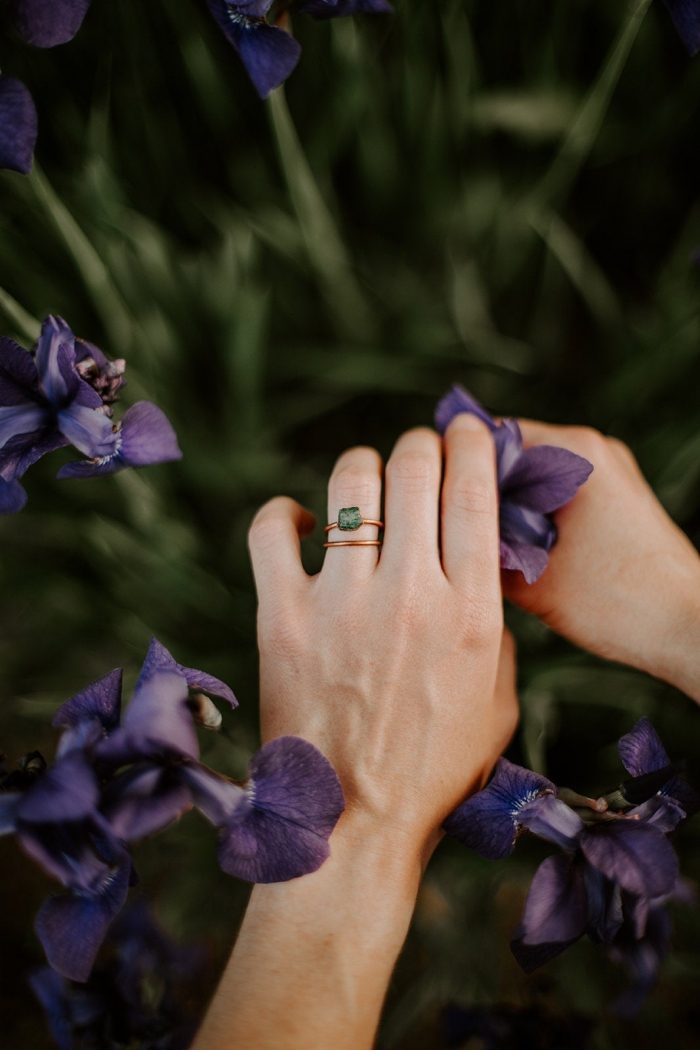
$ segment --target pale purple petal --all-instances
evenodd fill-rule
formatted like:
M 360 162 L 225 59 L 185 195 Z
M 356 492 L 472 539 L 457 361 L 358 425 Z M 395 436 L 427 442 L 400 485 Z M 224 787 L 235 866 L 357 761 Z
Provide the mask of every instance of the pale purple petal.
M 584 880 L 583 865 L 566 855 L 555 855 L 547 858 L 540 866 L 535 875 L 526 900 L 522 923 L 523 943 L 527 945 L 549 944 L 559 942 L 571 943 L 585 932 L 588 918 L 588 900 Z
M 47 418 L 47 410 L 33 402 L 24 402 L 24 403 L 0 407 L 0 448 L 4 447 L 12 439 L 22 435 L 30 435 L 43 426 Z
M 28 395 L 34 394 L 38 386 L 38 374 L 31 353 L 7 337 L 0 337 L 0 406 L 10 406 L 26 402 Z
M 15 480 L 7 482 L 0 477 L 0 514 L 7 514 L 16 513 L 22 510 L 26 504 L 27 500 L 27 495 L 26 491 L 19 482 Z
M 187 706 L 188 694 L 187 683 L 182 675 L 164 672 L 150 676 L 146 681 L 137 683 L 132 701 L 125 714 L 122 727 L 100 743 L 97 754 L 105 761 L 120 764 L 141 759 L 164 760 L 185 757 L 199 759 L 199 748 L 193 720 Z
M 109 784 L 104 795 L 102 808 L 103 814 L 116 836 L 127 842 L 146 838 L 159 832 L 174 822 L 192 807 L 192 797 L 186 786 L 177 779 L 175 773 L 156 766 L 140 766 L 128 771 Z
M 697 0 L 663 0 L 670 14 L 676 29 L 689 53 L 692 57 L 700 51 L 700 7 Z
M 113 456 L 118 448 L 118 435 L 111 420 L 99 410 L 74 403 L 59 412 L 57 418 L 58 428 L 74 447 L 88 456 L 102 458 Z
M 509 546 L 518 545 L 532 545 L 547 551 L 551 548 L 556 538 L 556 528 L 548 517 L 537 512 L 517 505 L 507 500 L 502 500 L 499 512 L 499 521 L 501 542 Z
M 72 39 L 79 29 L 90 5 L 90 0 L 8 0 L 10 15 L 18 31 L 27 42 L 41 48 L 47 48 L 65 43 Z
M 550 794 L 546 794 L 526 804 L 520 808 L 517 819 L 519 824 L 525 827 L 533 834 L 557 845 L 564 850 L 573 850 L 577 848 L 584 825 L 580 817 L 566 804 Z
M 36 351 L 36 363 L 41 391 L 52 405 L 57 406 L 63 403 L 69 393 L 65 365 L 65 359 L 70 364 L 74 359 L 74 334 L 65 321 L 60 317 L 48 315 L 43 323 Z M 64 367 L 61 367 L 63 359 Z
M 23 796 L 18 806 L 17 813 L 18 821 L 34 823 L 46 823 L 58 821 L 78 821 L 90 816 L 94 811 L 100 794 L 95 774 L 83 755 L 73 751 L 46 771 Z
M 670 759 L 662 744 L 660 737 L 647 717 L 643 716 L 629 733 L 621 737 L 618 743 L 618 752 L 623 763 L 628 772 L 634 777 L 643 775 L 664 768 L 670 764 Z
M 44 426 L 40 430 L 11 439 L 0 451 L 0 477 L 7 481 L 21 477 L 26 471 L 31 466 L 46 454 L 66 446 L 69 442 L 59 431 L 52 426 Z
M 254 808 L 249 804 L 240 811 L 240 823 L 231 822 L 221 831 L 217 854 L 221 868 L 228 874 L 250 882 L 265 883 L 285 881 L 316 871 L 330 855 L 329 841 L 310 830 Z
M 504 483 L 518 462 L 522 454 L 522 437 L 519 425 L 516 420 L 507 419 L 497 426 L 493 434 L 496 451 L 497 465 L 497 477 L 499 489 L 502 495 Z
M 147 654 L 138 679 L 138 685 L 155 673 L 163 671 L 181 674 L 186 680 L 189 688 L 198 690 L 225 699 L 234 708 L 239 704 L 231 689 L 227 684 L 215 677 L 197 669 L 185 667 L 177 663 L 168 650 L 156 638 L 152 636 Z
M 81 448 L 87 454 L 99 457 L 95 462 L 78 462 L 65 465 L 58 473 L 58 479 L 81 478 L 104 476 L 131 467 L 140 467 L 178 460 L 182 458 L 175 433 L 165 414 L 156 406 L 148 402 L 138 402 L 128 410 L 113 435 L 113 443 L 108 447 L 111 439 L 107 435 L 104 450 L 91 452 Z M 76 447 L 81 447 L 71 438 Z
M 655 897 L 666 895 L 671 892 L 678 876 L 678 860 L 674 851 L 664 834 L 652 827 L 627 818 L 621 818 L 614 821 L 587 829 L 581 837 L 581 847 L 587 860 L 611 880 L 629 892 L 640 896 Z
M 245 789 L 198 763 L 184 763 L 178 770 L 180 778 L 190 791 L 194 804 L 213 825 L 220 827 L 232 818 L 238 808 L 242 806 L 247 814 L 250 798 Z
M 511 540 L 505 541 L 501 538 L 500 545 L 500 565 L 502 569 L 514 570 L 522 572 L 528 585 L 536 582 L 548 565 L 548 554 L 546 550 L 538 547 L 516 542 Z
M 543 514 L 551 513 L 570 501 L 592 472 L 593 466 L 585 459 L 565 449 L 552 446 L 542 445 L 530 448 L 522 452 L 503 481 L 501 491 L 502 499 Z
M 443 435 L 450 423 L 458 414 L 469 413 L 474 415 L 487 425 L 491 431 L 496 431 L 496 425 L 491 417 L 473 397 L 459 384 L 454 384 L 450 390 L 438 403 L 434 417 L 435 427 Z
M 675 830 L 679 823 L 686 818 L 686 813 L 674 799 L 660 794 L 656 794 L 642 804 L 628 811 L 626 815 L 626 819 L 635 819 L 665 834 Z
M 300 46 L 296 40 L 283 30 L 266 24 L 261 18 L 251 17 L 254 7 L 244 14 L 239 4 L 235 7 L 223 0 L 208 0 L 210 9 L 220 27 L 239 55 L 260 97 L 265 98 L 290 75 L 297 63 L 301 52 Z
M 506 758 L 500 758 L 496 766 L 495 774 L 486 788 L 470 797 L 455 810 L 443 824 L 444 829 L 460 842 L 488 859 L 500 859 L 512 853 L 518 828 L 519 813 L 523 806 L 533 801 L 545 792 L 556 792 L 556 786 L 544 777 L 511 763 Z
M 19 80 L 10 76 L 0 75 L 0 168 L 11 170 L 27 175 L 31 170 L 38 129 L 37 113 L 29 91 Z
M 64 703 L 58 708 L 52 723 L 54 727 L 75 728 L 83 721 L 97 718 L 107 733 L 113 731 L 119 724 L 121 709 L 122 669 L 116 669 L 93 683 Z
M 98 952 L 111 922 L 120 911 L 126 899 L 130 882 L 131 862 L 125 851 L 118 863 L 113 867 L 108 878 L 96 894 L 88 895 L 69 893 L 47 898 L 36 917 L 35 929 L 45 951 L 49 964 L 59 973 L 72 980 L 84 982 L 88 979 Z

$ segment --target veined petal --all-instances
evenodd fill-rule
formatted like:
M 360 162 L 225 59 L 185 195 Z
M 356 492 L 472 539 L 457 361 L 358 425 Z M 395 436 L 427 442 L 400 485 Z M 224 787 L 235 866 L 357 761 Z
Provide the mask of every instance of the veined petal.
M 300 45 L 292 36 L 280 29 L 266 24 L 263 19 L 254 17 L 240 10 L 240 5 L 234 5 L 222 0 L 207 0 L 212 13 L 227 38 L 237 51 L 260 97 L 265 98 L 290 75 L 297 63 L 301 52 Z
M 27 500 L 27 494 L 25 490 L 19 482 L 15 480 L 7 482 L 0 477 L 0 514 L 5 514 L 16 513 L 22 510 L 26 504 Z
M 198 763 L 184 763 L 179 769 L 179 776 L 189 789 L 195 805 L 209 821 L 217 827 L 221 827 L 232 818 L 239 806 L 248 807 L 249 797 L 245 789 Z
M 47 418 L 47 410 L 34 402 L 26 400 L 26 402 L 9 406 L 0 407 L 0 448 L 4 447 L 11 439 L 23 435 L 31 435 L 44 425 Z
M 141 684 L 154 674 L 165 671 L 182 675 L 187 682 L 189 688 L 198 690 L 226 700 L 232 707 L 236 707 L 238 702 L 229 686 L 217 678 L 202 671 L 193 668 L 185 667 L 176 662 L 168 650 L 156 638 L 152 637 L 146 657 L 140 673 L 137 685 Z
M 93 683 L 61 705 L 55 715 L 51 725 L 62 728 L 74 728 L 84 721 L 96 718 L 108 734 L 119 726 L 121 707 L 122 669 L 116 669 Z
M 462 843 L 488 859 L 500 859 L 512 853 L 518 828 L 520 810 L 528 803 L 532 802 L 545 792 L 556 792 L 556 786 L 544 777 L 511 763 L 506 758 L 499 758 L 494 776 L 485 789 L 473 795 L 464 802 L 448 817 L 443 826 L 446 831 Z
M 90 0 L 9 0 L 10 15 L 18 31 L 27 42 L 41 48 L 48 48 L 65 43 L 72 39 L 79 29 L 90 5 Z
M 547 858 L 540 866 L 535 875 L 526 900 L 522 924 L 524 945 L 535 945 L 562 942 L 570 943 L 585 933 L 588 917 L 588 902 L 582 864 L 565 855 L 555 855 Z
M 535 583 L 548 565 L 548 552 L 540 547 L 510 540 L 500 540 L 500 566 L 504 569 L 521 571 L 529 584 Z
M 691 56 L 697 54 L 700 49 L 700 8 L 696 0 L 663 0 L 670 14 L 676 29 Z
M 672 847 L 663 833 L 651 826 L 624 817 L 611 822 L 587 828 L 581 837 L 581 847 L 587 860 L 608 878 L 632 894 L 649 897 L 663 896 L 671 892 L 678 877 L 678 860 Z
M 518 823 L 537 836 L 554 843 L 564 850 L 570 851 L 577 848 L 584 825 L 580 817 L 567 805 L 551 794 L 545 794 L 521 807 L 518 813 Z
M 150 402 L 142 401 L 132 406 L 125 414 L 120 425 L 120 430 L 122 442 L 120 452 L 124 465 L 128 467 L 138 467 L 180 460 L 182 456 L 174 430 L 162 410 Z
M 109 458 L 118 450 L 119 438 L 111 420 L 99 410 L 81 405 L 75 401 L 58 413 L 57 421 L 59 430 L 78 450 L 93 458 Z
M 621 737 L 618 743 L 618 752 L 625 767 L 632 776 L 640 776 L 661 769 L 670 764 L 670 759 L 662 744 L 660 737 L 647 717 L 643 715 L 629 733 Z
M 439 401 L 435 411 L 434 420 L 436 429 L 443 435 L 451 422 L 459 413 L 469 413 L 476 416 L 487 425 L 492 432 L 496 430 L 496 425 L 491 417 L 475 399 L 459 384 L 454 384 L 448 393 Z
M 503 480 L 501 493 L 504 500 L 543 514 L 551 513 L 570 501 L 592 472 L 593 466 L 585 459 L 565 449 L 552 446 L 542 445 L 524 450 Z
M 0 168 L 11 170 L 27 175 L 31 170 L 38 129 L 37 113 L 29 91 L 19 80 L 10 76 L 0 75 Z

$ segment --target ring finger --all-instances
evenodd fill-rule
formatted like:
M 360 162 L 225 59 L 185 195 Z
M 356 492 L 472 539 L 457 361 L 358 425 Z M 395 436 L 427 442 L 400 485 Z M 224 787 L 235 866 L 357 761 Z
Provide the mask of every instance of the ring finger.
M 357 447 L 347 451 L 338 459 L 330 479 L 328 489 L 328 523 L 338 523 L 340 511 L 356 508 L 362 519 L 380 520 L 383 466 L 381 458 L 376 450 L 366 447 Z M 378 546 L 359 545 L 331 547 L 327 549 L 322 574 L 325 578 L 335 579 L 366 576 L 373 572 L 377 564 L 379 553 Z M 377 541 L 378 537 L 377 525 L 362 525 L 351 531 L 334 528 L 327 533 L 327 542 Z M 352 519 L 352 513 L 343 517 Z

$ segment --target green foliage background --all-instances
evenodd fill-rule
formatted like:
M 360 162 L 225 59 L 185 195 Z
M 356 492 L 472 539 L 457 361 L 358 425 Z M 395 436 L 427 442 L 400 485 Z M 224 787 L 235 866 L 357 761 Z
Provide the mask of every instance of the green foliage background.
M 116 665 L 132 684 L 152 631 L 184 662 L 210 670 L 233 684 L 242 706 L 225 717 L 225 734 L 203 740 L 207 762 L 237 776 L 257 742 L 255 602 L 244 537 L 255 507 L 279 491 L 296 496 L 325 520 L 324 486 L 334 458 L 349 443 L 373 443 L 386 456 L 401 429 L 430 421 L 436 398 L 457 378 L 496 412 L 594 425 L 629 442 L 667 508 L 696 542 L 700 536 L 700 324 L 697 272 L 700 63 L 687 60 L 660 0 L 398 0 L 395 17 L 294 24 L 305 54 L 286 91 L 261 104 L 202 0 L 96 0 L 81 32 L 71 44 L 46 52 L 23 45 L 0 10 L 0 63 L 27 83 L 37 100 L 41 130 L 33 176 L 0 175 L 0 311 L 3 331 L 30 345 L 46 312 L 60 312 L 79 334 L 129 362 L 125 403 L 149 396 L 170 414 L 185 453 L 183 463 L 91 482 L 55 482 L 60 452 L 29 472 L 29 508 L 0 522 L 0 746 L 13 759 L 36 746 L 52 754 L 51 714 L 59 702 Z M 530 841 L 508 862 L 492 865 L 445 842 L 433 861 L 387 1004 L 382 1047 L 439 1047 L 436 1018 L 444 1003 L 537 1005 L 548 1018 L 576 1012 L 594 1019 L 593 1050 L 697 1046 L 700 915 L 688 909 L 677 912 L 675 946 L 658 989 L 639 1024 L 615 1022 L 604 1009 L 624 980 L 597 949 L 581 943 L 535 978 L 521 975 L 506 947 L 541 847 Z M 694 704 L 653 680 L 578 652 L 525 615 L 507 612 L 520 644 L 521 728 L 511 755 L 582 791 L 596 792 L 620 779 L 615 741 L 642 712 L 651 716 L 674 758 L 688 756 L 691 777 L 700 782 L 700 721 Z M 181 936 L 207 938 L 215 965 L 224 961 L 248 892 L 217 869 L 212 830 L 193 816 L 137 851 L 138 868 L 168 927 Z M 24 979 L 42 957 L 30 925 L 49 884 L 7 838 L 0 841 L 2 1046 L 9 1050 L 50 1045 Z M 700 878 L 700 825 L 689 824 L 677 841 L 685 873 Z M 321 527 L 305 549 L 309 569 L 321 565 Z M 541 1030 L 536 1046 L 569 1047 Z

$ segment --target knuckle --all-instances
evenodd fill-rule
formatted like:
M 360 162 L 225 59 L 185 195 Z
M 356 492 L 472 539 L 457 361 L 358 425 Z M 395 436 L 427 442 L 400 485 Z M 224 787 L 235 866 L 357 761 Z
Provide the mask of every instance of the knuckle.
M 250 548 L 263 551 L 275 546 L 286 533 L 287 527 L 285 520 L 276 513 L 265 508 L 256 515 L 250 527 L 248 535 Z
M 455 482 L 451 489 L 449 500 L 455 509 L 471 514 L 480 514 L 495 513 L 496 503 L 495 487 L 488 485 L 484 480 L 473 479 L 461 479 Z
M 427 488 L 436 484 L 438 476 L 438 467 L 436 459 L 417 450 L 413 450 L 400 453 L 390 460 L 387 471 L 392 481 L 398 482 L 404 488 L 419 491 L 423 491 Z
M 619 459 L 623 460 L 629 465 L 636 464 L 635 456 L 627 444 L 617 438 L 612 437 L 607 439 L 609 447 Z
M 572 435 L 575 439 L 579 450 L 581 454 L 590 459 L 599 459 L 607 454 L 608 448 L 608 439 L 603 436 L 603 434 L 593 428 L 587 427 L 576 427 L 572 429 Z

